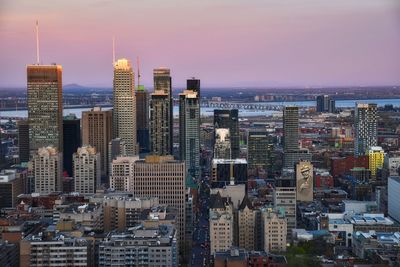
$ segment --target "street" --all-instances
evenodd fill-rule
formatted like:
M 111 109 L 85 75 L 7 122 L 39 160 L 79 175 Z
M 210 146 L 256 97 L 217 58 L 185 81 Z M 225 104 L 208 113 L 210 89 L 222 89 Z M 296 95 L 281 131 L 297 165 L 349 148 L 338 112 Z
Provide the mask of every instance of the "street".
M 209 266 L 210 262 L 210 251 L 209 226 L 209 222 L 208 218 L 209 214 L 209 165 L 210 159 L 207 159 L 207 163 L 202 169 L 202 174 L 201 179 L 199 182 L 199 213 L 195 222 L 193 234 L 193 244 L 192 253 L 191 266 Z

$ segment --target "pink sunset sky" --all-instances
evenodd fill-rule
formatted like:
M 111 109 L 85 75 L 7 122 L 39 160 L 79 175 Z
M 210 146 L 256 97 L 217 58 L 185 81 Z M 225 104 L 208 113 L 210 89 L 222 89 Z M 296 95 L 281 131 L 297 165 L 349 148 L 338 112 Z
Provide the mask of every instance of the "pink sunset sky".
M 112 86 L 112 35 L 116 38 L 116 58 L 125 57 L 131 59 L 136 70 L 136 57 L 140 56 L 142 80 L 145 85 L 152 88 L 152 69 L 161 66 L 170 67 L 174 86 L 183 86 L 187 78 L 194 76 L 202 79 L 202 87 L 221 86 L 299 86 L 395 85 L 400 83 L 400 1 L 396 0 L 179 0 L 67 0 L 63 1 L 45 0 L 0 0 L 0 87 L 17 86 L 23 87 L 26 83 L 26 64 L 35 63 L 35 19 L 39 20 L 41 62 L 46 64 L 55 62 L 63 66 L 63 84 L 76 83 L 86 86 Z

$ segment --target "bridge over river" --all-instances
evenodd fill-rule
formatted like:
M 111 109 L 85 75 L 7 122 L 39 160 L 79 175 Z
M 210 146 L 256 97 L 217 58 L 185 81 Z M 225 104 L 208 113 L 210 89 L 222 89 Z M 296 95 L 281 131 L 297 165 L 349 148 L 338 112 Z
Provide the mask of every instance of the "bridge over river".
M 215 101 L 202 101 L 201 106 L 202 108 L 219 109 L 235 109 L 249 111 L 282 111 L 284 106 L 280 104 L 276 103 L 251 103 L 231 102 L 227 102 L 223 101 L 219 102 Z M 15 115 L 14 112 L 10 110 L 3 111 L 4 115 L 0 110 L 0 120 L 17 120 L 26 119 L 27 115 L 26 114 L 26 109 L 20 110 L 21 111 L 25 110 L 24 115 L 19 112 L 15 111 Z M 91 108 L 91 106 L 85 105 L 80 106 L 78 105 L 70 106 L 72 105 L 65 105 L 63 110 L 67 109 L 72 110 L 74 109 Z M 103 108 L 111 108 L 111 105 L 102 105 Z

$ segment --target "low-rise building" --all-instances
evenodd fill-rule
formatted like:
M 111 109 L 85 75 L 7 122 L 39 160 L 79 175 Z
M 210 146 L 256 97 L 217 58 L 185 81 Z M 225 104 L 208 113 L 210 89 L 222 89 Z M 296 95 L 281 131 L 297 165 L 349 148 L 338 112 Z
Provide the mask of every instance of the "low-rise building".
M 30 235 L 20 241 L 20 266 L 30 266 L 34 267 L 45 266 L 86 266 L 90 265 L 88 254 L 88 242 L 83 238 L 72 236 L 66 233 L 58 232 L 59 233 L 51 232 L 45 232 L 38 235 Z
M 172 225 L 161 225 L 157 228 L 149 228 L 147 229 L 139 227 L 128 232 L 117 233 L 111 232 L 99 245 L 98 257 L 99 259 L 99 266 L 107 267 L 110 266 L 120 267 L 131 266 L 147 266 L 152 267 L 171 266 L 173 267 L 178 266 L 178 251 L 176 231 L 175 227 Z
M 358 231 L 353 234 L 352 251 L 357 257 L 376 263 L 381 264 L 385 266 L 394 266 L 393 264 L 398 262 L 398 256 L 400 252 L 400 232 L 388 233 L 384 233 L 372 231 L 364 232 Z

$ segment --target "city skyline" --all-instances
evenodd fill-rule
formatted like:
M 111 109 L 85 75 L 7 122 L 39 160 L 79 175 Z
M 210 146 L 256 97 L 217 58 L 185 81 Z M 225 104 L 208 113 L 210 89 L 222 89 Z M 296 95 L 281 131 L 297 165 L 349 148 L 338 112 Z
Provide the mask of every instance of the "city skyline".
M 367 86 L 400 84 L 398 73 L 400 63 L 397 59 L 400 36 L 398 29 L 400 4 L 393 0 L 376 1 L 370 0 L 357 0 L 328 2 L 315 0 L 293 1 L 255 1 L 250 4 L 244 1 L 201 1 L 174 1 L 166 3 L 155 0 L 143 2 L 115 2 L 91 0 L 81 4 L 76 1 L 52 4 L 45 0 L 33 5 L 28 1 L 17 2 L 5 1 L 1 2 L 0 35 L 3 41 L 0 45 L 0 59 L 8 63 L 1 66 L 2 80 L 0 87 L 23 87 L 26 82 L 24 68 L 35 61 L 35 21 L 39 20 L 41 63 L 48 64 L 55 62 L 64 66 L 64 84 L 78 83 L 85 86 L 112 87 L 112 36 L 116 38 L 116 58 L 126 57 L 133 62 L 139 55 L 141 62 L 142 83 L 148 87 L 152 84 L 152 69 L 161 66 L 170 67 L 174 86 L 184 86 L 186 79 L 193 76 L 201 77 L 204 88 L 211 86 L 267 86 L 275 87 L 296 86 L 300 87 L 315 86 Z

